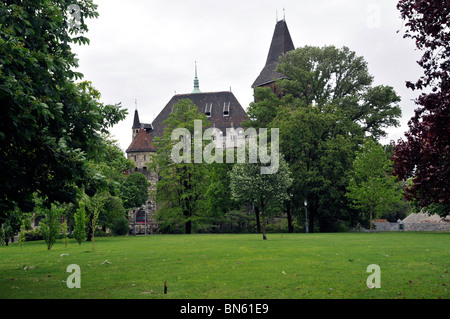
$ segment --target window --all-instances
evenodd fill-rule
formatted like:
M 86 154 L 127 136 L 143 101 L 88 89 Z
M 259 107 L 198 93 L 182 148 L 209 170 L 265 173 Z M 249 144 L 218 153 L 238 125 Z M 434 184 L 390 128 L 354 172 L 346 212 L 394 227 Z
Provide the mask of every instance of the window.
M 212 103 L 209 104 L 209 106 L 207 102 L 206 104 L 205 110 L 205 114 L 207 117 L 211 117 L 212 109 Z
M 136 214 L 136 223 L 145 223 L 146 219 L 145 211 L 141 210 L 139 210 Z
M 229 116 L 230 110 L 230 102 L 226 103 L 227 102 L 224 102 L 223 115 L 225 117 Z

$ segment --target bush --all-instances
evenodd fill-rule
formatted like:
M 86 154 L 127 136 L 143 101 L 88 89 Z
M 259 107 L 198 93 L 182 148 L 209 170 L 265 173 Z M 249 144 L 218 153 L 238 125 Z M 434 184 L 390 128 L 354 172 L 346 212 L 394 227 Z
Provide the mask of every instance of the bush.
M 129 230 L 129 219 L 123 216 L 122 217 L 116 218 L 111 225 L 110 229 L 114 236 L 122 236 L 128 234 Z
M 106 237 L 111 236 L 108 233 L 100 229 L 96 229 L 94 234 L 96 238 L 97 237 Z
M 40 227 L 36 227 L 35 229 L 29 230 L 24 232 L 25 241 L 27 242 L 43 240 L 43 236 L 41 232 Z
M 47 245 L 47 249 L 50 250 L 60 235 L 60 218 L 64 209 L 63 207 L 56 203 L 52 203 L 50 209 L 46 209 L 46 215 L 45 219 L 41 221 L 40 225 L 40 229 L 45 241 Z

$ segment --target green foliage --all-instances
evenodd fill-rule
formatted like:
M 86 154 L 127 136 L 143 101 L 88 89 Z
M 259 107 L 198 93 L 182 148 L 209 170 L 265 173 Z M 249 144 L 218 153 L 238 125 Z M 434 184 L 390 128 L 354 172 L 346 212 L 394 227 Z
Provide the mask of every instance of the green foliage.
M 25 231 L 26 231 L 24 223 L 23 223 L 21 227 L 18 240 L 22 251 L 23 247 L 23 245 L 26 240 L 25 235 Z
M 37 241 L 44 240 L 40 227 L 36 227 L 35 229 L 30 230 L 26 230 L 24 233 L 24 237 L 26 242 Z
M 50 250 L 58 238 L 59 237 L 60 225 L 61 216 L 64 210 L 64 208 L 58 203 L 52 203 L 50 209 L 42 208 L 46 218 L 42 220 L 40 224 L 40 229 L 48 250 Z
M 338 111 L 328 107 L 326 112 L 316 107 L 310 106 L 297 108 L 281 110 L 273 121 L 271 125 L 280 129 L 280 149 L 289 165 L 292 173 L 293 183 L 290 190 L 293 195 L 291 201 L 293 215 L 304 215 L 304 199 L 308 201 L 308 210 L 311 231 L 315 231 L 315 222 L 319 221 L 319 230 L 324 231 L 334 231 L 334 224 L 343 219 L 349 219 L 345 194 L 347 185 L 346 172 L 351 169 L 355 152 L 362 137 L 362 132 L 358 126 Z
M 297 106 L 304 107 L 315 104 L 320 110 L 332 105 L 338 107 L 346 117 L 359 124 L 363 130 L 376 138 L 386 136 L 385 128 L 399 125 L 398 119 L 401 115 L 401 110 L 397 103 L 400 101 L 400 97 L 395 93 L 392 87 L 386 86 L 372 86 L 373 78 L 368 71 L 367 63 L 363 57 L 356 56 L 355 52 L 346 47 L 339 49 L 333 46 L 316 47 L 306 46 L 289 52 L 283 56 L 282 61 L 276 69 L 287 77 L 279 82 L 284 94 L 290 94 L 295 98 Z
M 98 193 L 88 199 L 88 205 L 87 205 L 92 215 L 91 216 L 91 222 L 90 227 L 91 231 L 92 251 L 95 251 L 95 234 L 99 218 L 99 216 L 103 206 L 108 198 L 107 193 Z
M 270 88 L 264 87 L 257 87 L 254 92 L 254 96 L 255 102 L 251 102 L 247 110 L 247 114 L 250 120 L 242 122 L 242 127 L 251 127 L 256 129 L 263 128 L 268 128 L 271 122 L 276 116 L 279 110 L 280 106 L 284 104 L 282 100 L 278 96 L 274 94 Z
M 361 151 L 355 158 L 346 196 L 352 201 L 351 206 L 366 214 L 369 214 L 370 222 L 370 230 L 372 230 L 372 220 L 378 217 L 392 205 L 401 201 L 402 197 L 402 190 L 397 186 L 396 177 L 391 174 L 392 170 L 392 161 L 386 158 L 386 154 L 382 146 L 378 143 L 369 138 L 365 140 Z
M 68 230 L 67 221 L 65 220 L 60 226 L 60 231 L 62 238 L 64 242 L 65 247 L 67 247 L 68 243 Z
M 78 204 L 78 208 L 74 216 L 74 223 L 75 221 L 73 232 L 74 237 L 78 243 L 80 245 L 86 238 L 86 225 L 87 221 L 85 205 L 84 201 L 79 201 Z
M 262 220 L 261 223 L 264 241 L 266 238 L 266 218 L 265 214 L 269 210 L 271 206 L 278 206 L 282 205 L 284 201 L 289 200 L 290 196 L 288 190 L 292 183 L 292 179 L 290 176 L 290 171 L 287 163 L 281 155 L 277 154 L 279 157 L 279 170 L 274 174 L 261 174 L 261 163 L 236 163 L 230 173 L 231 184 L 230 185 L 232 198 L 237 201 L 241 202 L 254 203 L 258 206 Z
M 7 212 L 7 216 L 3 222 L 0 227 L 0 241 L 2 245 L 8 246 L 9 243 L 13 238 L 20 230 L 22 223 L 22 212 L 16 207 L 11 211 Z M 0 217 L 0 222 L 2 221 Z
M 341 227 L 342 221 L 347 221 L 353 224 L 358 220 L 357 212 L 348 205 L 348 200 L 345 195 L 349 177 L 347 173 L 352 169 L 353 160 L 359 144 L 367 134 L 375 138 L 385 136 L 385 129 L 390 126 L 398 126 L 398 119 L 401 113 L 398 103 L 400 99 L 390 86 L 372 86 L 373 78 L 369 73 L 366 61 L 345 47 L 339 49 L 333 46 L 318 47 L 306 46 L 289 52 L 283 56 L 276 70 L 287 76 L 276 83 L 284 95 L 280 99 L 267 88 L 254 90 L 256 102 L 249 107 L 250 120 L 248 126 L 280 128 L 280 149 L 289 165 L 292 172 L 293 182 L 290 191 L 293 195 L 288 204 L 293 217 L 304 214 L 304 200 L 308 201 L 308 211 L 311 230 L 334 231 Z
M 0 164 L 0 217 L 5 217 L 18 204 L 22 211 L 31 211 L 33 207 L 33 193 L 40 191 L 42 195 L 48 197 L 49 202 L 69 202 L 74 200 L 76 183 L 80 184 L 87 173 L 86 160 L 94 159 L 103 151 L 101 133 L 106 133 L 110 127 L 125 118 L 126 112 L 120 105 L 105 105 L 99 102 L 99 93 L 86 81 L 76 84 L 84 76 L 74 71 L 79 64 L 71 48 L 71 44 L 85 44 L 90 41 L 83 35 L 88 29 L 85 23 L 87 19 L 98 17 L 97 6 L 90 0 L 67 1 L 63 0 L 50 0 L 46 1 L 31 0 L 27 1 L 0 1 L 0 105 L 0 152 L 2 160 Z M 80 9 L 80 19 L 74 25 L 69 4 L 77 5 Z
M 114 219 L 110 227 L 111 231 L 112 231 L 113 235 L 117 236 L 121 236 L 125 235 L 129 233 L 129 220 L 125 216 L 121 216 Z
M 148 199 L 148 191 L 149 183 L 146 178 L 143 174 L 138 172 L 134 172 L 126 178 L 124 182 L 122 183 L 123 205 L 125 208 L 130 209 L 135 207 L 139 207 L 145 203 Z
M 157 218 L 161 221 L 162 226 L 166 225 L 173 229 L 177 229 L 179 225 L 185 224 L 185 233 L 192 233 L 194 223 L 204 223 L 207 219 L 206 213 L 207 209 L 206 204 L 205 195 L 208 185 L 208 175 L 207 164 L 203 163 L 194 163 L 194 151 L 190 154 L 184 154 L 188 160 L 186 163 L 175 163 L 171 158 L 172 148 L 181 141 L 173 141 L 171 137 L 173 130 L 179 128 L 186 129 L 193 138 L 194 134 L 194 120 L 201 120 L 203 129 L 209 126 L 209 122 L 204 114 L 197 112 L 197 107 L 191 100 L 185 99 L 180 101 L 174 106 L 173 111 L 164 123 L 166 126 L 162 138 L 155 138 L 155 145 L 157 149 L 156 155 L 152 157 L 151 167 L 158 172 L 160 178 L 156 185 L 157 190 L 154 196 L 158 204 Z M 194 150 L 194 138 L 191 139 L 191 150 Z
M 209 181 L 207 190 L 205 196 L 208 206 L 208 215 L 217 220 L 224 216 L 231 211 L 239 208 L 236 202 L 231 198 L 230 177 L 229 173 L 233 167 L 234 164 L 230 164 L 223 162 L 225 163 L 213 163 L 209 165 Z

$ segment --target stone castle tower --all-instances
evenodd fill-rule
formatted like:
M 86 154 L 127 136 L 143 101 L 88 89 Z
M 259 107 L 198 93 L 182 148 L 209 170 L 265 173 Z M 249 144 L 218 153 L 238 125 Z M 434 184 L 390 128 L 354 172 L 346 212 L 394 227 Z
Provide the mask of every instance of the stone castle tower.
M 276 68 L 282 56 L 288 52 L 295 49 L 286 21 L 284 19 L 277 22 L 275 28 L 266 62 L 266 63 L 260 74 L 253 83 L 252 88 L 254 89 L 258 87 L 270 87 L 274 93 L 281 97 L 280 89 L 276 86 L 275 81 L 286 77 L 282 74 L 276 71 Z

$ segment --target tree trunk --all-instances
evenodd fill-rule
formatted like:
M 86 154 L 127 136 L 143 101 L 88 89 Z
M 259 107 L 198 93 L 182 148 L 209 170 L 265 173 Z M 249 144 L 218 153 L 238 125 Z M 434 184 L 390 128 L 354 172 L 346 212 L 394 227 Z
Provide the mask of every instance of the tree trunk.
M 290 202 L 289 201 L 286 205 L 287 218 L 288 222 L 288 233 L 293 233 L 294 231 L 292 223 L 292 219 L 291 210 Z
M 190 220 L 188 220 L 185 225 L 185 228 L 186 234 L 191 234 L 192 232 L 192 221 Z
M 92 226 L 93 218 L 93 214 L 90 214 L 90 218 L 88 226 L 88 232 L 86 241 L 90 242 L 92 239 Z
M 309 233 L 314 233 L 315 225 L 316 207 L 312 202 L 311 205 L 308 205 L 308 215 L 309 229 Z
M 257 231 L 258 234 L 261 233 L 261 226 L 260 221 L 258 208 L 254 205 L 254 203 L 252 204 L 254 212 L 256 217 Z
M 95 226 L 94 219 L 92 219 L 92 251 L 95 252 Z
M 264 209 L 264 204 L 262 200 L 261 201 L 261 229 L 262 227 L 263 240 L 265 240 L 267 239 L 266 234 L 266 223 Z

